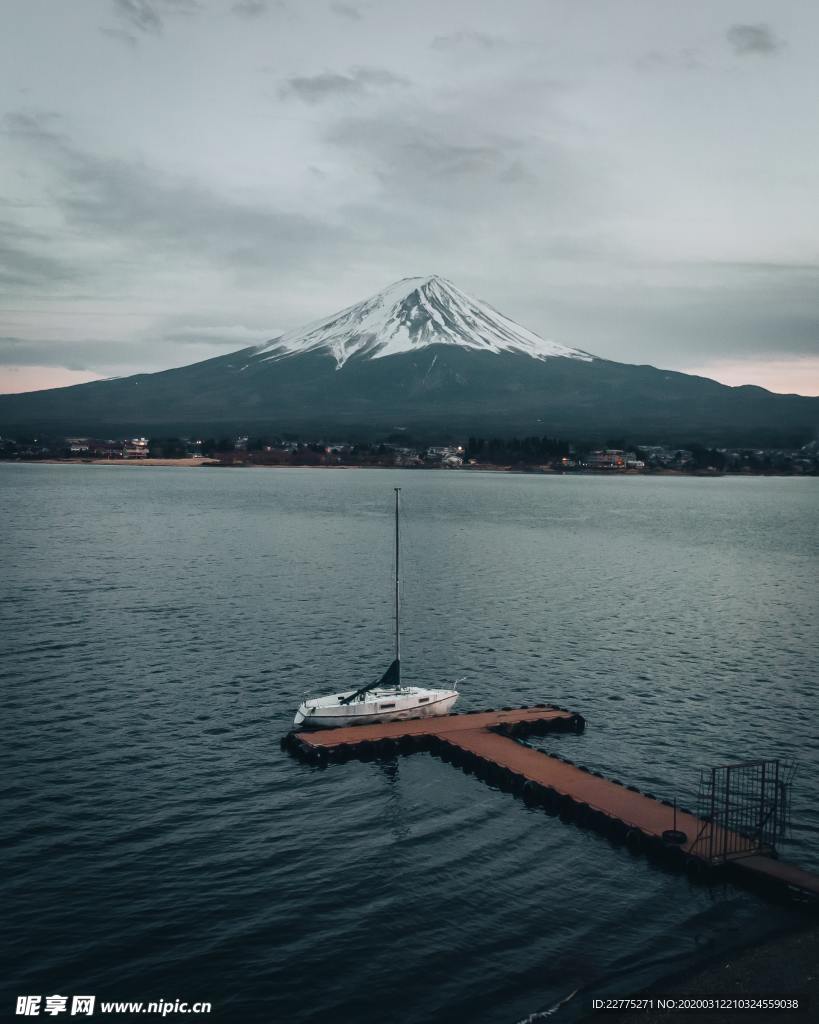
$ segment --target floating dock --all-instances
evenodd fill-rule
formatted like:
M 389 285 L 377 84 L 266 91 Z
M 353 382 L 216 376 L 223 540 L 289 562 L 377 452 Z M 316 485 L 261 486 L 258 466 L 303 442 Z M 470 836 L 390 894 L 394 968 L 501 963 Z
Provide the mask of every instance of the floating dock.
M 538 806 L 570 823 L 599 832 L 637 853 L 644 853 L 695 876 L 705 876 L 718 866 L 737 870 L 745 882 L 765 884 L 804 898 L 819 898 L 819 876 L 774 858 L 772 848 L 716 860 L 708 854 L 715 846 L 704 839 L 713 836 L 709 822 L 685 808 L 677 808 L 669 801 L 604 776 L 557 754 L 545 753 L 517 741 L 528 736 L 559 732 L 583 733 L 586 724 L 582 715 L 551 704 L 464 713 L 325 730 L 292 732 L 283 738 L 282 747 L 315 765 L 352 759 L 370 760 L 425 750 L 520 797 L 529 805 Z M 716 848 L 735 848 L 738 844 L 720 841 L 733 835 L 722 833 Z M 670 830 L 683 834 L 671 841 Z

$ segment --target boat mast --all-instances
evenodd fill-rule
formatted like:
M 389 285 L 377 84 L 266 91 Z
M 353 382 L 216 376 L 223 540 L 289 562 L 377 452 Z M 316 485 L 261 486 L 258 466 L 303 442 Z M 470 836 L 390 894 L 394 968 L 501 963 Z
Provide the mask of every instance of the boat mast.
M 394 656 L 396 667 L 396 686 L 400 688 L 400 596 L 399 573 L 399 500 L 400 488 L 396 486 L 395 490 L 395 582 L 394 603 L 395 625 L 395 652 Z

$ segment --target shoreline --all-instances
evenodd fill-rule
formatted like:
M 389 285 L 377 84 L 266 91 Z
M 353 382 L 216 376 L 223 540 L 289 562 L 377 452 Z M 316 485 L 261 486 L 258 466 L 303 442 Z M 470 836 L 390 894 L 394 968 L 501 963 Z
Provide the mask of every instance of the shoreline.
M 205 465 L 219 465 L 218 460 L 202 457 L 192 457 L 190 458 L 171 459 L 157 458 L 135 459 L 62 459 L 55 458 L 0 460 L 0 464 L 51 465 L 80 465 L 172 467 L 177 466 L 188 468 L 193 468 Z
M 262 470 L 398 470 L 407 471 L 428 470 L 453 472 L 506 474 L 511 475 L 542 476 L 647 477 L 671 477 L 709 479 L 770 477 L 783 478 L 810 478 L 816 474 L 779 472 L 751 473 L 733 473 L 701 471 L 687 472 L 679 469 L 617 470 L 588 468 L 584 469 L 559 470 L 539 467 L 525 468 L 490 464 L 475 466 L 447 467 L 437 465 L 421 466 L 349 465 L 276 465 L 256 463 L 223 463 L 211 457 L 192 457 L 186 458 L 110 459 L 62 459 L 54 458 L 32 459 L 2 459 L 0 465 L 72 465 L 120 467 L 187 468 L 257 469 Z
M 814 1014 L 819 1006 L 819 926 L 814 915 L 790 928 L 778 931 L 765 939 L 736 947 L 682 971 L 669 974 L 648 986 L 640 993 L 617 992 L 618 998 L 687 997 L 698 998 L 799 997 L 801 1004 L 807 999 Z M 660 1010 L 655 1008 L 637 1013 L 625 1011 L 600 1012 L 592 1010 L 580 1019 L 582 1024 L 605 1020 L 618 1024 L 640 1021 L 646 1024 L 665 1024 L 692 1020 L 692 1013 L 684 1010 Z M 759 1024 L 779 1024 L 791 1015 L 797 1020 L 809 1020 L 808 1011 L 800 1007 L 800 1011 L 770 1010 L 745 1011 Z M 703 1024 L 721 1024 L 741 1017 L 743 1011 L 716 1010 L 695 1012 L 693 1017 Z

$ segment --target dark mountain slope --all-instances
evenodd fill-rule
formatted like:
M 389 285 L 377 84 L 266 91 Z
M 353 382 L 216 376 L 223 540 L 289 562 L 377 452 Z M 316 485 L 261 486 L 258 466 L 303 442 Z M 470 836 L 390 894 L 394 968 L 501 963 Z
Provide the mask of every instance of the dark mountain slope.
M 600 360 L 553 357 L 539 360 L 517 351 L 490 352 L 434 342 L 416 350 L 374 359 L 355 353 L 340 367 L 326 350 L 309 350 L 269 359 L 253 348 L 173 370 L 21 395 L 0 396 L 0 432 L 101 433 L 289 433 L 337 438 L 376 437 L 402 427 L 416 436 L 546 434 L 593 440 L 624 436 L 634 441 L 700 442 L 731 445 L 792 445 L 816 438 L 819 425 L 819 398 L 777 395 L 755 387 L 730 388 L 707 379 L 659 369 Z

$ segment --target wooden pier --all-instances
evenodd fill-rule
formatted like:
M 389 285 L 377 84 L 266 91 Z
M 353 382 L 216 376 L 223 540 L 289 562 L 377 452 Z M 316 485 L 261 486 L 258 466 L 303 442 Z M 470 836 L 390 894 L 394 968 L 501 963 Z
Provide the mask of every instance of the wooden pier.
M 529 735 L 556 732 L 582 733 L 586 725 L 583 716 L 553 705 L 509 708 L 326 730 L 291 732 L 281 741 L 284 748 L 316 765 L 351 759 L 373 759 L 425 750 L 521 797 L 525 801 L 585 828 L 593 829 L 636 852 L 641 852 L 700 877 L 719 867 L 732 869 L 746 881 L 766 884 L 802 897 L 819 898 L 819 876 L 777 860 L 772 849 L 717 860 L 709 855 L 716 845 L 704 840 L 712 831 L 708 822 L 682 807 L 675 810 L 671 802 L 613 780 L 556 754 L 549 754 L 516 741 Z M 674 829 L 685 835 L 674 842 L 668 833 Z M 729 842 L 723 848 L 737 848 L 740 844 Z M 727 832 L 717 837 L 736 838 Z

